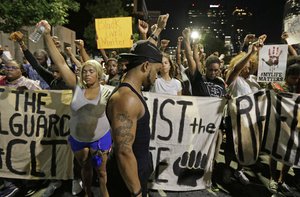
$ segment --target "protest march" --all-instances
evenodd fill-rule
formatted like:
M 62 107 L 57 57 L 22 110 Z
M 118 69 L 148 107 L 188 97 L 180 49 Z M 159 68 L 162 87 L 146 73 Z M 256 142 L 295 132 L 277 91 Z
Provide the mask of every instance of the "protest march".
M 270 35 L 266 33 L 243 32 L 243 37 L 239 36 L 239 46 L 232 46 L 234 37 L 224 35 L 225 42 L 214 52 L 209 46 L 218 42 L 207 43 L 208 38 L 220 30 L 202 27 L 197 30 L 191 25 L 187 25 L 177 34 L 175 45 L 164 33 L 173 28 L 174 13 L 148 12 L 145 0 L 133 2 L 133 15 L 124 14 L 107 17 L 94 17 L 92 23 L 93 45 L 89 39 L 77 38 L 75 33 L 46 16 L 35 22 L 34 26 L 26 26 L 3 33 L 0 20 L 0 182 L 0 197 L 25 196 L 64 196 L 68 195 L 112 197 L 207 196 L 289 196 L 300 196 L 300 61 L 299 16 L 293 10 L 297 2 L 286 1 L 280 42 L 268 42 Z M 209 4 L 208 17 L 217 16 L 213 10 L 224 9 L 220 4 Z M 246 10 L 235 8 L 232 17 L 247 15 Z M 192 7 L 199 6 L 193 3 Z M 261 191 L 256 190 L 258 185 Z

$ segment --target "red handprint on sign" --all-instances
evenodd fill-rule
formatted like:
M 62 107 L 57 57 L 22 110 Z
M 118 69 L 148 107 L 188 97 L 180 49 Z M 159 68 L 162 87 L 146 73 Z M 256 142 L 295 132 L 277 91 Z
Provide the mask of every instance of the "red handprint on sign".
M 273 46 L 272 48 L 269 48 L 269 54 L 268 52 L 269 58 L 267 62 L 263 57 L 262 59 L 269 67 L 270 65 L 270 70 L 274 70 L 276 66 L 277 68 L 279 63 L 279 58 L 282 53 L 282 50 L 278 47 Z

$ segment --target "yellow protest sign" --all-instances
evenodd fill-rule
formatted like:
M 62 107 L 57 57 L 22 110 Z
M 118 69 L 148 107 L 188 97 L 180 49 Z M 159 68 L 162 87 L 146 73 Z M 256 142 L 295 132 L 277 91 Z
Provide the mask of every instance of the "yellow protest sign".
M 101 49 L 118 48 L 128 48 L 132 47 L 133 41 L 131 38 L 132 34 L 132 18 L 130 17 L 117 17 L 115 18 L 107 18 L 95 19 L 95 25 L 97 37 L 97 47 L 98 49 L 103 48 Z

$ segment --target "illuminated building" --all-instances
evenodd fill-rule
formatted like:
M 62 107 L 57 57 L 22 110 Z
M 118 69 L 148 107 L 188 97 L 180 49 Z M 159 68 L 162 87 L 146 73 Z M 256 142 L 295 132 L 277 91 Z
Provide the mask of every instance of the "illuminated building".
M 247 8 L 235 7 L 231 15 L 231 32 L 233 47 L 234 45 L 234 50 L 235 52 L 239 52 L 240 48 L 240 46 L 243 42 L 244 38 L 247 34 L 252 33 L 254 33 L 250 31 L 253 29 L 251 23 L 252 25 L 252 13 L 248 11 L 247 12 Z
M 230 54 L 239 52 L 240 46 L 246 34 L 250 33 L 251 25 L 252 13 L 248 11 L 246 7 L 235 5 L 231 1 L 231 4 L 227 3 L 223 3 L 226 1 L 217 0 L 207 1 L 199 1 L 193 0 L 189 8 L 188 13 L 188 22 L 187 26 L 194 30 L 199 30 L 201 34 L 207 34 L 221 40 L 226 48 L 230 50 Z

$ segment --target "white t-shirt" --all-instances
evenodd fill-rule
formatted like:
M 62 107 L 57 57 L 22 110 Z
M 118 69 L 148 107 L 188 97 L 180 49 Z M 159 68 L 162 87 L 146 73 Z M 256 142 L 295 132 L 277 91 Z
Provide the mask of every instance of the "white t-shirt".
M 182 86 L 180 81 L 176 79 L 172 78 L 172 79 L 167 81 L 160 77 L 158 78 L 157 78 L 154 85 L 150 91 L 152 92 L 166 94 L 173 95 L 177 95 L 179 91 L 183 90 L 182 89 Z
M 101 85 L 98 97 L 92 100 L 87 99 L 84 95 L 85 93 L 85 89 L 81 88 L 77 85 L 75 90 L 71 104 L 70 135 L 78 141 L 83 142 L 92 142 L 98 140 L 106 134 L 110 129 L 110 125 L 106 116 L 105 110 L 108 96 L 112 92 L 106 87 Z
M 257 83 L 256 76 L 252 75 L 251 75 L 246 79 L 242 78 L 244 77 L 238 76 L 236 80 L 232 82 L 229 86 L 229 93 L 234 97 L 236 97 L 253 93 L 261 89 L 260 85 Z

